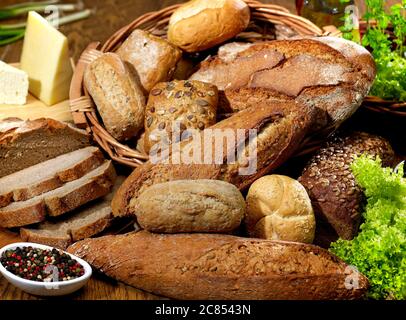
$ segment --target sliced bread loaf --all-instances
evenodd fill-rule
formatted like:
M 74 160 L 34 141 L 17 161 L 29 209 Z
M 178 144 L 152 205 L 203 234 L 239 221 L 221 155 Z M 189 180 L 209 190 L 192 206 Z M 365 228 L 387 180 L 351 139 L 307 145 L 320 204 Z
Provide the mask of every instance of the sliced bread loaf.
M 111 204 L 112 196 L 124 180 L 124 177 L 118 177 L 112 191 L 108 195 L 101 199 L 77 209 L 66 219 L 61 220 L 60 217 L 52 221 L 48 221 L 40 224 L 37 229 L 20 228 L 20 235 L 23 241 L 38 243 L 60 248 L 65 249 L 71 244 L 75 242 L 98 234 L 107 228 L 111 223 L 113 219 Z
M 89 137 L 85 131 L 77 129 L 70 125 L 65 123 L 50 119 L 44 119 L 29 121 L 20 121 L 16 120 L 12 121 L 9 120 L 0 125 L 0 177 L 4 177 L 18 171 L 67 153 L 89 146 Z
M 7 228 L 24 226 L 44 221 L 46 215 L 53 216 L 58 216 L 71 211 L 79 207 L 84 204 L 101 197 L 109 193 L 114 183 L 116 176 L 114 168 L 111 161 L 106 161 L 105 163 L 81 178 L 67 183 L 61 187 L 33 198 L 26 201 L 15 202 L 7 206 L 0 209 L 0 226 Z
M 61 187 L 65 183 L 78 179 L 99 166 L 104 162 L 104 157 L 100 150 L 96 147 L 87 147 L 57 157 L 22 170 L 7 176 L 0 178 L 0 207 L 4 207 L 15 201 L 26 201 L 36 196 Z

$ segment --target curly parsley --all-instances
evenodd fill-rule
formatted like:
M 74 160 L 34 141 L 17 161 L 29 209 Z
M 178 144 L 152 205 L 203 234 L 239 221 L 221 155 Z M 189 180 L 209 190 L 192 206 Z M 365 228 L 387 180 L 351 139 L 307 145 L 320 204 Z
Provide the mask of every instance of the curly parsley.
M 402 0 L 402 3 L 396 4 L 391 7 L 389 12 L 385 11 L 385 1 L 381 0 L 366 0 L 367 12 L 363 17 L 368 23 L 368 27 L 362 39 L 362 45 L 370 48 L 375 60 L 377 67 L 377 77 L 371 90 L 371 94 L 386 100 L 406 101 L 406 64 L 405 47 L 404 43 L 406 36 L 406 20 L 404 16 L 406 8 L 406 0 Z M 358 42 L 354 37 L 351 26 L 347 25 L 341 28 L 344 38 Z M 393 29 L 393 36 L 391 37 L 386 31 L 390 25 Z M 348 0 L 341 0 L 341 2 L 348 2 Z
M 369 296 L 374 299 L 406 299 L 406 181 L 402 167 L 396 171 L 389 168 L 382 168 L 380 159 L 375 160 L 367 156 L 361 156 L 354 161 L 351 168 L 357 182 L 364 190 L 368 201 L 363 214 L 365 221 L 360 228 L 360 233 L 351 241 L 340 239 L 331 245 L 331 251 L 349 264 L 356 266 L 358 270 L 367 276 L 371 285 Z

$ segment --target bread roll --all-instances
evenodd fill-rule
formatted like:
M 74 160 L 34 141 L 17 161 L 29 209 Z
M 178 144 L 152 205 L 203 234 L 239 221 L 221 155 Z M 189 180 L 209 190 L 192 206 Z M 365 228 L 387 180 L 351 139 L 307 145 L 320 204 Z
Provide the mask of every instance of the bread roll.
M 87 89 L 94 101 L 107 131 L 116 139 L 120 141 L 128 140 L 133 137 L 143 128 L 145 105 L 145 97 L 137 75 L 129 64 L 121 60 L 117 54 L 111 53 L 106 53 L 94 61 L 86 68 L 84 76 L 84 82 Z
M 218 99 L 218 91 L 216 87 L 210 84 L 198 81 L 180 81 L 176 80 L 171 82 L 163 82 L 158 84 L 151 90 L 146 110 L 145 123 L 145 139 L 144 148 L 148 154 L 153 149 L 162 149 L 161 145 L 167 145 L 171 143 L 173 135 L 177 135 L 180 140 L 182 134 L 189 129 L 199 130 L 203 130 L 215 124 Z M 152 147 L 156 144 L 156 148 Z
M 240 224 L 245 214 L 245 200 L 239 191 L 235 186 L 225 182 L 216 180 L 182 180 L 153 185 L 146 189 L 137 200 L 136 207 L 137 220 L 142 228 L 152 232 L 165 233 L 209 232 L 214 233 L 227 233 L 236 229 Z
M 144 90 L 148 93 L 157 83 L 164 81 L 168 81 L 172 79 L 175 70 L 178 62 L 182 56 L 181 50 L 162 38 L 153 35 L 143 30 L 135 29 L 131 34 L 118 49 L 116 53 L 125 61 L 131 64 L 137 72 Z
M 169 24 L 168 37 L 169 41 L 188 52 L 196 52 L 205 50 L 222 43 L 232 38 L 242 31 L 247 28 L 250 20 L 250 11 L 248 6 L 243 0 L 192 0 L 183 5 L 175 11 L 171 17 Z
M 368 287 L 368 279 L 325 250 L 313 245 L 288 242 L 241 238 L 228 235 L 208 234 L 180 234 L 170 235 L 152 234 L 145 231 L 123 235 L 107 236 L 78 242 L 69 248 L 69 252 L 85 260 L 98 270 L 115 279 L 143 290 L 159 295 L 176 299 L 217 300 L 263 300 L 274 299 L 283 300 L 358 299 L 364 296 Z
M 373 156 L 379 156 L 386 167 L 392 165 L 395 157 L 394 152 L 389 142 L 381 137 L 362 132 L 355 132 L 342 135 L 337 135 L 328 141 L 310 160 L 306 166 L 299 180 L 301 184 L 305 187 L 311 199 L 317 218 L 331 225 L 339 237 L 348 240 L 352 239 L 357 233 L 362 217 L 361 213 L 364 196 L 362 191 L 357 185 L 355 179 L 350 170 L 350 166 L 356 156 L 363 154 L 367 154 Z M 336 235 L 332 234 L 330 240 L 336 240 Z
M 312 243 L 315 232 L 315 219 L 310 199 L 304 187 L 297 181 L 286 176 L 277 175 L 263 176 L 251 185 L 247 197 L 247 210 L 246 223 L 248 231 L 252 237 L 256 237 L 273 240 L 281 240 L 308 243 Z

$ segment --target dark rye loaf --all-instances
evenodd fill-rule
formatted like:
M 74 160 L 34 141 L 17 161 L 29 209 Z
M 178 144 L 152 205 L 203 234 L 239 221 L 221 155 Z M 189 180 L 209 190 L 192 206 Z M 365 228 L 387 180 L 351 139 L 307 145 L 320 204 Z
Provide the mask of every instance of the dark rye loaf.
M 344 135 L 338 135 L 333 138 L 313 156 L 305 168 L 302 175 L 299 179 L 300 183 L 305 187 L 312 201 L 312 205 L 319 220 L 319 226 L 326 222 L 333 228 L 339 237 L 349 240 L 353 238 L 357 233 L 361 221 L 362 205 L 364 198 L 363 192 L 356 183 L 355 179 L 350 170 L 350 166 L 356 156 L 363 154 L 368 154 L 374 156 L 379 156 L 385 166 L 389 166 L 393 164 L 394 158 L 394 153 L 388 141 L 380 137 L 366 133 L 360 132 L 355 132 Z M 334 236 L 330 238 L 334 241 Z
M 373 82 L 375 75 L 375 65 L 372 57 L 367 50 L 356 44 L 343 39 L 337 39 L 329 37 L 292 40 L 282 40 L 260 43 L 252 45 L 247 48 L 240 45 L 219 52 L 219 56 L 210 59 L 202 63 L 200 69 L 189 79 L 204 81 L 217 85 L 222 92 L 221 107 L 224 113 L 234 112 L 257 105 L 266 105 L 276 100 L 295 100 L 308 106 L 313 105 L 325 111 L 331 125 L 337 126 L 355 112 L 368 92 Z
M 263 300 L 348 299 L 359 299 L 366 293 L 368 286 L 368 279 L 361 274 L 348 268 L 346 264 L 327 251 L 316 246 L 297 243 L 243 238 L 225 235 L 205 234 L 184 234 L 168 235 L 152 234 L 145 231 L 123 235 L 110 236 L 80 241 L 67 250 L 85 260 L 98 270 L 113 278 L 143 290 L 175 299 L 218 300 Z M 359 280 L 355 284 L 351 286 L 351 280 Z
M 266 106 L 260 106 L 244 110 L 200 133 L 194 140 L 201 142 L 200 159 L 205 159 L 204 164 L 192 162 L 188 164 L 176 162 L 177 158 L 182 159 L 184 154 L 190 155 L 192 142 L 184 141 L 179 144 L 173 144 L 168 159 L 168 163 L 161 162 L 154 164 L 150 161 L 135 169 L 118 191 L 113 199 L 112 205 L 114 216 L 135 215 L 135 207 L 138 195 L 146 188 L 154 184 L 176 180 L 188 180 L 207 179 L 222 180 L 233 184 L 241 190 L 249 186 L 253 181 L 275 169 L 283 163 L 300 147 L 306 135 L 313 125 L 318 113 L 315 108 L 306 108 L 294 102 L 276 103 Z M 207 132 L 213 129 L 218 129 L 215 133 L 218 138 L 225 133 L 230 134 L 235 140 L 224 139 L 233 143 L 224 143 L 221 150 L 216 150 L 216 138 L 208 142 L 204 138 Z M 244 175 L 240 175 L 240 169 L 246 168 L 255 158 L 257 161 L 253 171 Z M 243 151 L 238 154 L 234 163 L 227 163 L 231 155 L 236 153 L 237 146 L 243 146 Z M 257 139 L 249 141 L 248 133 L 249 129 L 257 130 Z M 242 135 L 237 133 L 239 129 L 244 129 Z M 257 156 L 253 153 L 252 149 L 257 150 Z M 179 151 L 175 150 L 179 145 Z
M 86 132 L 75 128 L 68 124 L 51 119 L 43 119 L 20 121 L 16 120 L 10 121 L 0 122 L 0 178 L 34 165 L 56 157 L 69 152 L 89 146 L 89 137 Z

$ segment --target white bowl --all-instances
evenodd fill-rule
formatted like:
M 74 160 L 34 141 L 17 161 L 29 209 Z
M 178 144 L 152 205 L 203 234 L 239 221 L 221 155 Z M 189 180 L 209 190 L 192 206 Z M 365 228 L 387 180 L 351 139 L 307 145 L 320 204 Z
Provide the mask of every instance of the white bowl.
M 33 295 L 44 296 L 60 296 L 72 293 L 83 287 L 89 280 L 92 274 L 91 266 L 83 260 L 66 252 L 72 259 L 74 259 L 84 267 L 84 275 L 78 278 L 72 280 L 53 282 L 39 282 L 23 279 L 6 270 L 0 262 L 0 273 L 12 284 L 22 290 Z M 18 247 L 30 247 L 42 249 L 54 249 L 48 246 L 34 243 L 22 242 L 20 243 L 14 243 L 6 246 L 0 249 L 0 258 L 4 251 L 16 249 Z

